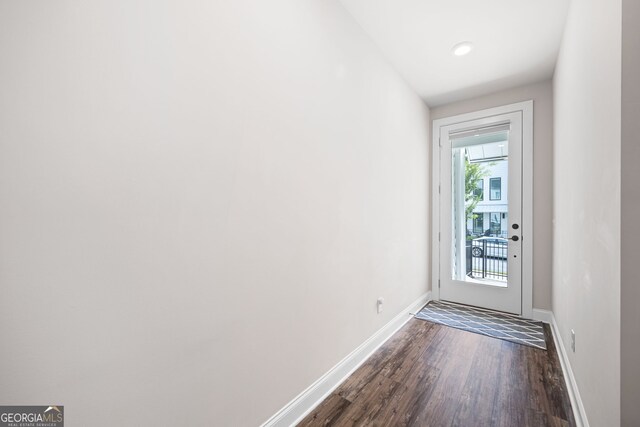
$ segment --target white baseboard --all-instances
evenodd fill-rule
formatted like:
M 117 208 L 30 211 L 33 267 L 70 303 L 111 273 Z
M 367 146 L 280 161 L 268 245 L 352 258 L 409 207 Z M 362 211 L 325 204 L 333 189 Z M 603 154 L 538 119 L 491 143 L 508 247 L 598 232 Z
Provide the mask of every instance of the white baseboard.
M 577 427 L 589 427 L 588 421 L 584 407 L 568 357 L 567 352 L 554 316 L 552 312 L 547 310 L 533 309 L 533 319 L 547 323 L 549 323 L 560 362 L 571 403 Z
M 411 318 L 410 314 L 415 313 L 431 299 L 431 292 L 429 291 L 400 313 L 352 352 L 305 390 L 264 423 L 261 427 L 270 427 L 274 426 L 281 427 L 295 425 L 307 415 L 379 348 L 383 344 Z
M 535 307 L 532 311 L 532 319 L 535 320 L 550 324 L 552 324 L 553 320 L 553 314 L 550 310 L 535 309 Z

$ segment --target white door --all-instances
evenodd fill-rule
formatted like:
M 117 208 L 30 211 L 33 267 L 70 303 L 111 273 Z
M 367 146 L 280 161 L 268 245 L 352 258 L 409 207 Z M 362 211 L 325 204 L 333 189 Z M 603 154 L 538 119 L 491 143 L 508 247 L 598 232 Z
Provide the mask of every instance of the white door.
M 439 284 L 438 295 L 439 299 L 523 315 L 523 189 L 523 111 L 514 111 L 477 119 L 462 121 L 438 126 L 439 193 L 437 197 L 439 233 Z

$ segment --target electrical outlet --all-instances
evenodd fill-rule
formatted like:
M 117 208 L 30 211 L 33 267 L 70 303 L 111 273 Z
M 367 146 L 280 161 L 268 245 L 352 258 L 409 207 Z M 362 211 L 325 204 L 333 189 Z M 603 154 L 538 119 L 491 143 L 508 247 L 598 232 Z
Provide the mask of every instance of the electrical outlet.
M 380 297 L 377 301 L 377 312 L 378 314 L 382 312 L 383 310 L 383 308 L 384 298 Z
M 575 332 L 572 328 L 571 333 L 571 347 L 573 352 L 575 353 Z

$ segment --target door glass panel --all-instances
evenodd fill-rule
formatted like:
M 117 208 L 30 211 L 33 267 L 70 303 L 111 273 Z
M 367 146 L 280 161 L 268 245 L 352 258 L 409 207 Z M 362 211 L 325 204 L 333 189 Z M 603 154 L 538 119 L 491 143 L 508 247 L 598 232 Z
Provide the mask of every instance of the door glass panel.
M 467 131 L 464 137 L 458 138 L 452 137 L 452 228 L 451 232 L 452 244 L 452 279 L 465 282 L 507 287 L 508 233 L 508 192 L 506 187 L 508 182 L 508 148 L 509 130 L 502 130 L 498 132 L 470 135 Z

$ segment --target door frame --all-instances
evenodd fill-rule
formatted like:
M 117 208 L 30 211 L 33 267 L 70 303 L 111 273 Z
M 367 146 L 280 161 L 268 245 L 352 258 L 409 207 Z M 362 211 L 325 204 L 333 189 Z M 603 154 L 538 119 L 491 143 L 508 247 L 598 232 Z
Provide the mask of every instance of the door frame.
M 522 291 L 521 296 L 522 317 L 532 318 L 533 312 L 533 241 L 534 237 L 533 226 L 533 100 L 525 101 L 434 120 L 433 119 L 432 132 L 432 263 L 432 276 L 431 287 L 433 300 L 440 299 L 440 205 L 440 150 L 441 146 L 440 135 L 441 127 L 511 113 L 522 112 L 522 218 L 521 223 L 522 267 Z

